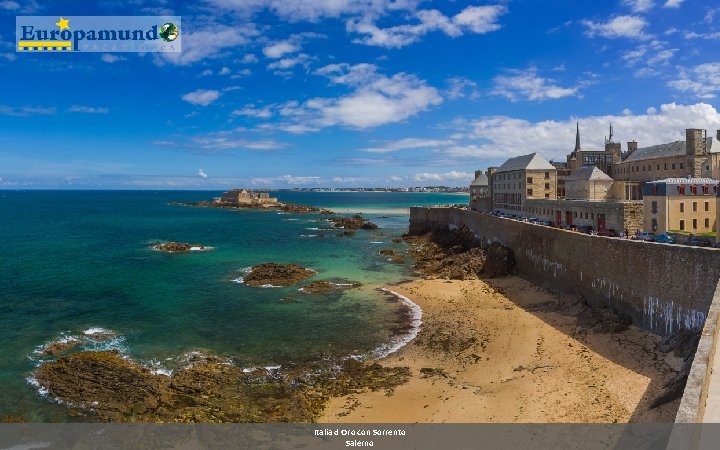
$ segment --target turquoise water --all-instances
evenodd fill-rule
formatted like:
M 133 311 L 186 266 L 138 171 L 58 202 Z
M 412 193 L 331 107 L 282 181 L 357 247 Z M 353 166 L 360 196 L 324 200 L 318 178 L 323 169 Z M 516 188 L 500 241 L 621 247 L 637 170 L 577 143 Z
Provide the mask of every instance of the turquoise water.
M 364 355 L 392 341 L 400 307 L 375 289 L 409 276 L 408 266 L 390 263 L 377 252 L 386 247 L 403 247 L 390 241 L 407 230 L 408 206 L 465 202 L 467 197 L 449 194 L 357 193 L 316 193 L 282 192 L 275 195 L 285 200 L 343 211 L 367 211 L 366 216 L 381 226 L 382 230 L 359 230 L 353 238 L 339 238 L 336 231 L 311 230 L 328 226 L 321 215 L 296 215 L 259 211 L 211 209 L 167 205 L 173 201 L 195 201 L 218 196 L 220 192 L 54 191 L 0 191 L 0 228 L 4 239 L 0 261 L 0 390 L 0 414 L 19 414 L 32 421 L 68 421 L 64 408 L 43 397 L 27 380 L 42 359 L 35 350 L 65 336 L 81 336 L 93 327 L 112 331 L 118 337 L 110 342 L 86 341 L 85 348 L 116 348 L 144 364 L 160 370 L 172 370 L 182 364 L 182 357 L 192 351 L 229 356 L 244 367 L 279 365 L 311 359 Z M 339 294 L 312 296 L 298 292 L 297 288 L 253 288 L 235 282 L 249 266 L 269 261 L 301 264 L 319 272 L 313 279 L 343 278 L 364 283 L 362 288 Z M 148 249 L 152 243 L 167 240 L 194 242 L 215 247 L 214 251 L 172 255 Z

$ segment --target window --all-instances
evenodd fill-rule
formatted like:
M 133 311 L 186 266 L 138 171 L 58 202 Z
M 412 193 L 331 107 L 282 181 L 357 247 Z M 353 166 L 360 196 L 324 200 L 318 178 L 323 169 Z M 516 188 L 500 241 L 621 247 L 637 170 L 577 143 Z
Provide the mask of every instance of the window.
M 684 169 L 684 163 L 680 163 L 679 167 L 680 169 Z
M 545 193 L 545 198 L 549 198 L 550 196 L 550 194 L 549 193 Z
M 697 212 L 697 202 L 693 202 L 692 204 L 692 208 L 693 212 Z
M 665 163 L 664 166 L 664 170 L 667 170 L 667 163 Z
M 697 186 L 693 184 L 692 186 L 691 184 L 691 191 L 692 195 L 697 195 Z
M 685 185 L 682 184 L 677 186 L 678 192 L 681 195 L 685 195 Z
M 651 224 L 652 222 L 652 230 L 655 231 L 657 230 L 657 219 L 653 218 Z
M 709 165 L 706 165 L 706 170 L 710 171 L 708 170 L 710 169 Z
M 704 195 L 708 195 L 709 193 L 709 187 L 708 185 L 704 185 L 703 188 L 703 193 Z
M 527 196 L 532 196 L 533 194 L 533 190 L 531 189 L 527 189 Z
M 705 218 L 704 221 L 704 226 L 705 228 L 709 228 L 710 226 L 709 222 L 709 218 Z
M 693 229 L 697 229 L 697 219 L 693 219 Z
M 577 218 L 577 212 L 574 212 L 574 218 Z
M 684 202 L 681 202 L 680 205 L 680 213 L 684 213 Z
M 680 230 L 685 230 L 685 222 L 684 220 L 680 220 L 680 225 L 679 223 Z
M 545 183 L 545 189 L 550 189 L 550 185 L 549 183 Z
M 673 171 L 676 167 L 676 166 L 673 162 L 672 167 Z
M 705 211 L 708 212 L 709 210 L 709 202 L 705 202 L 704 207 L 705 207 Z
M 532 184 L 533 182 L 533 181 L 532 177 L 527 177 L 527 181 L 526 179 L 527 184 Z
M 549 172 L 545 172 L 545 179 L 549 179 L 550 178 L 550 174 Z
M 655 214 L 658 212 L 658 206 L 657 201 L 652 201 L 651 206 L 651 211 L 654 215 Z
M 660 166 L 658 163 L 657 168 L 657 170 L 660 170 Z

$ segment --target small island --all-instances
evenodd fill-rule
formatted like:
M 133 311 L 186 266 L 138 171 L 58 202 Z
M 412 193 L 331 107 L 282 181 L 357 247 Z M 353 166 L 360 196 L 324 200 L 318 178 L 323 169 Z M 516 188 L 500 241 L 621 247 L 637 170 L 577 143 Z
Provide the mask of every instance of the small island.
M 152 250 L 161 251 L 169 253 L 184 253 L 194 251 L 206 251 L 211 250 L 214 248 L 205 245 L 189 243 L 171 242 L 166 242 L 153 245 L 151 247 Z
M 334 212 L 328 209 L 280 201 L 276 198 L 271 196 L 266 192 L 255 192 L 244 189 L 234 189 L 224 192 L 221 197 L 209 201 L 207 200 L 196 202 L 172 202 L 171 205 L 191 206 L 217 208 L 244 209 L 252 209 L 275 210 L 286 213 L 303 214 L 319 213 L 322 214 L 334 214 Z
M 257 287 L 286 287 L 297 283 L 316 274 L 313 270 L 305 268 L 297 264 L 289 264 L 285 265 L 273 263 L 266 263 L 255 266 L 253 266 L 248 274 L 244 279 L 244 284 L 248 286 Z

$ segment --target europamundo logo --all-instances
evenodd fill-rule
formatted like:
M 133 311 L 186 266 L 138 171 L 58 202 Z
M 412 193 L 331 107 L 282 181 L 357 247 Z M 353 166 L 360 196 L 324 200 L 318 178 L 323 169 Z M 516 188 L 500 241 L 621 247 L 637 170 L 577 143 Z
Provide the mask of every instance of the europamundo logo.
M 180 16 L 46 16 L 16 16 L 16 52 L 56 51 L 96 52 L 181 52 L 181 20 Z

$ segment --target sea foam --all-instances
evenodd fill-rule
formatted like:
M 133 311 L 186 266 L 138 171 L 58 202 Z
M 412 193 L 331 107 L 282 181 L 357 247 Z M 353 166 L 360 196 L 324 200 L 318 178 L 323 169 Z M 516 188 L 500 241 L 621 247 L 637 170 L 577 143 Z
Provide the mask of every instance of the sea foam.
M 403 335 L 394 337 L 389 343 L 381 345 L 369 354 L 368 356 L 375 358 L 383 358 L 397 351 L 417 337 L 419 331 L 422 324 L 422 311 L 421 307 L 408 298 L 396 292 L 379 286 L 378 290 L 396 297 L 403 304 L 410 309 L 411 329 Z

